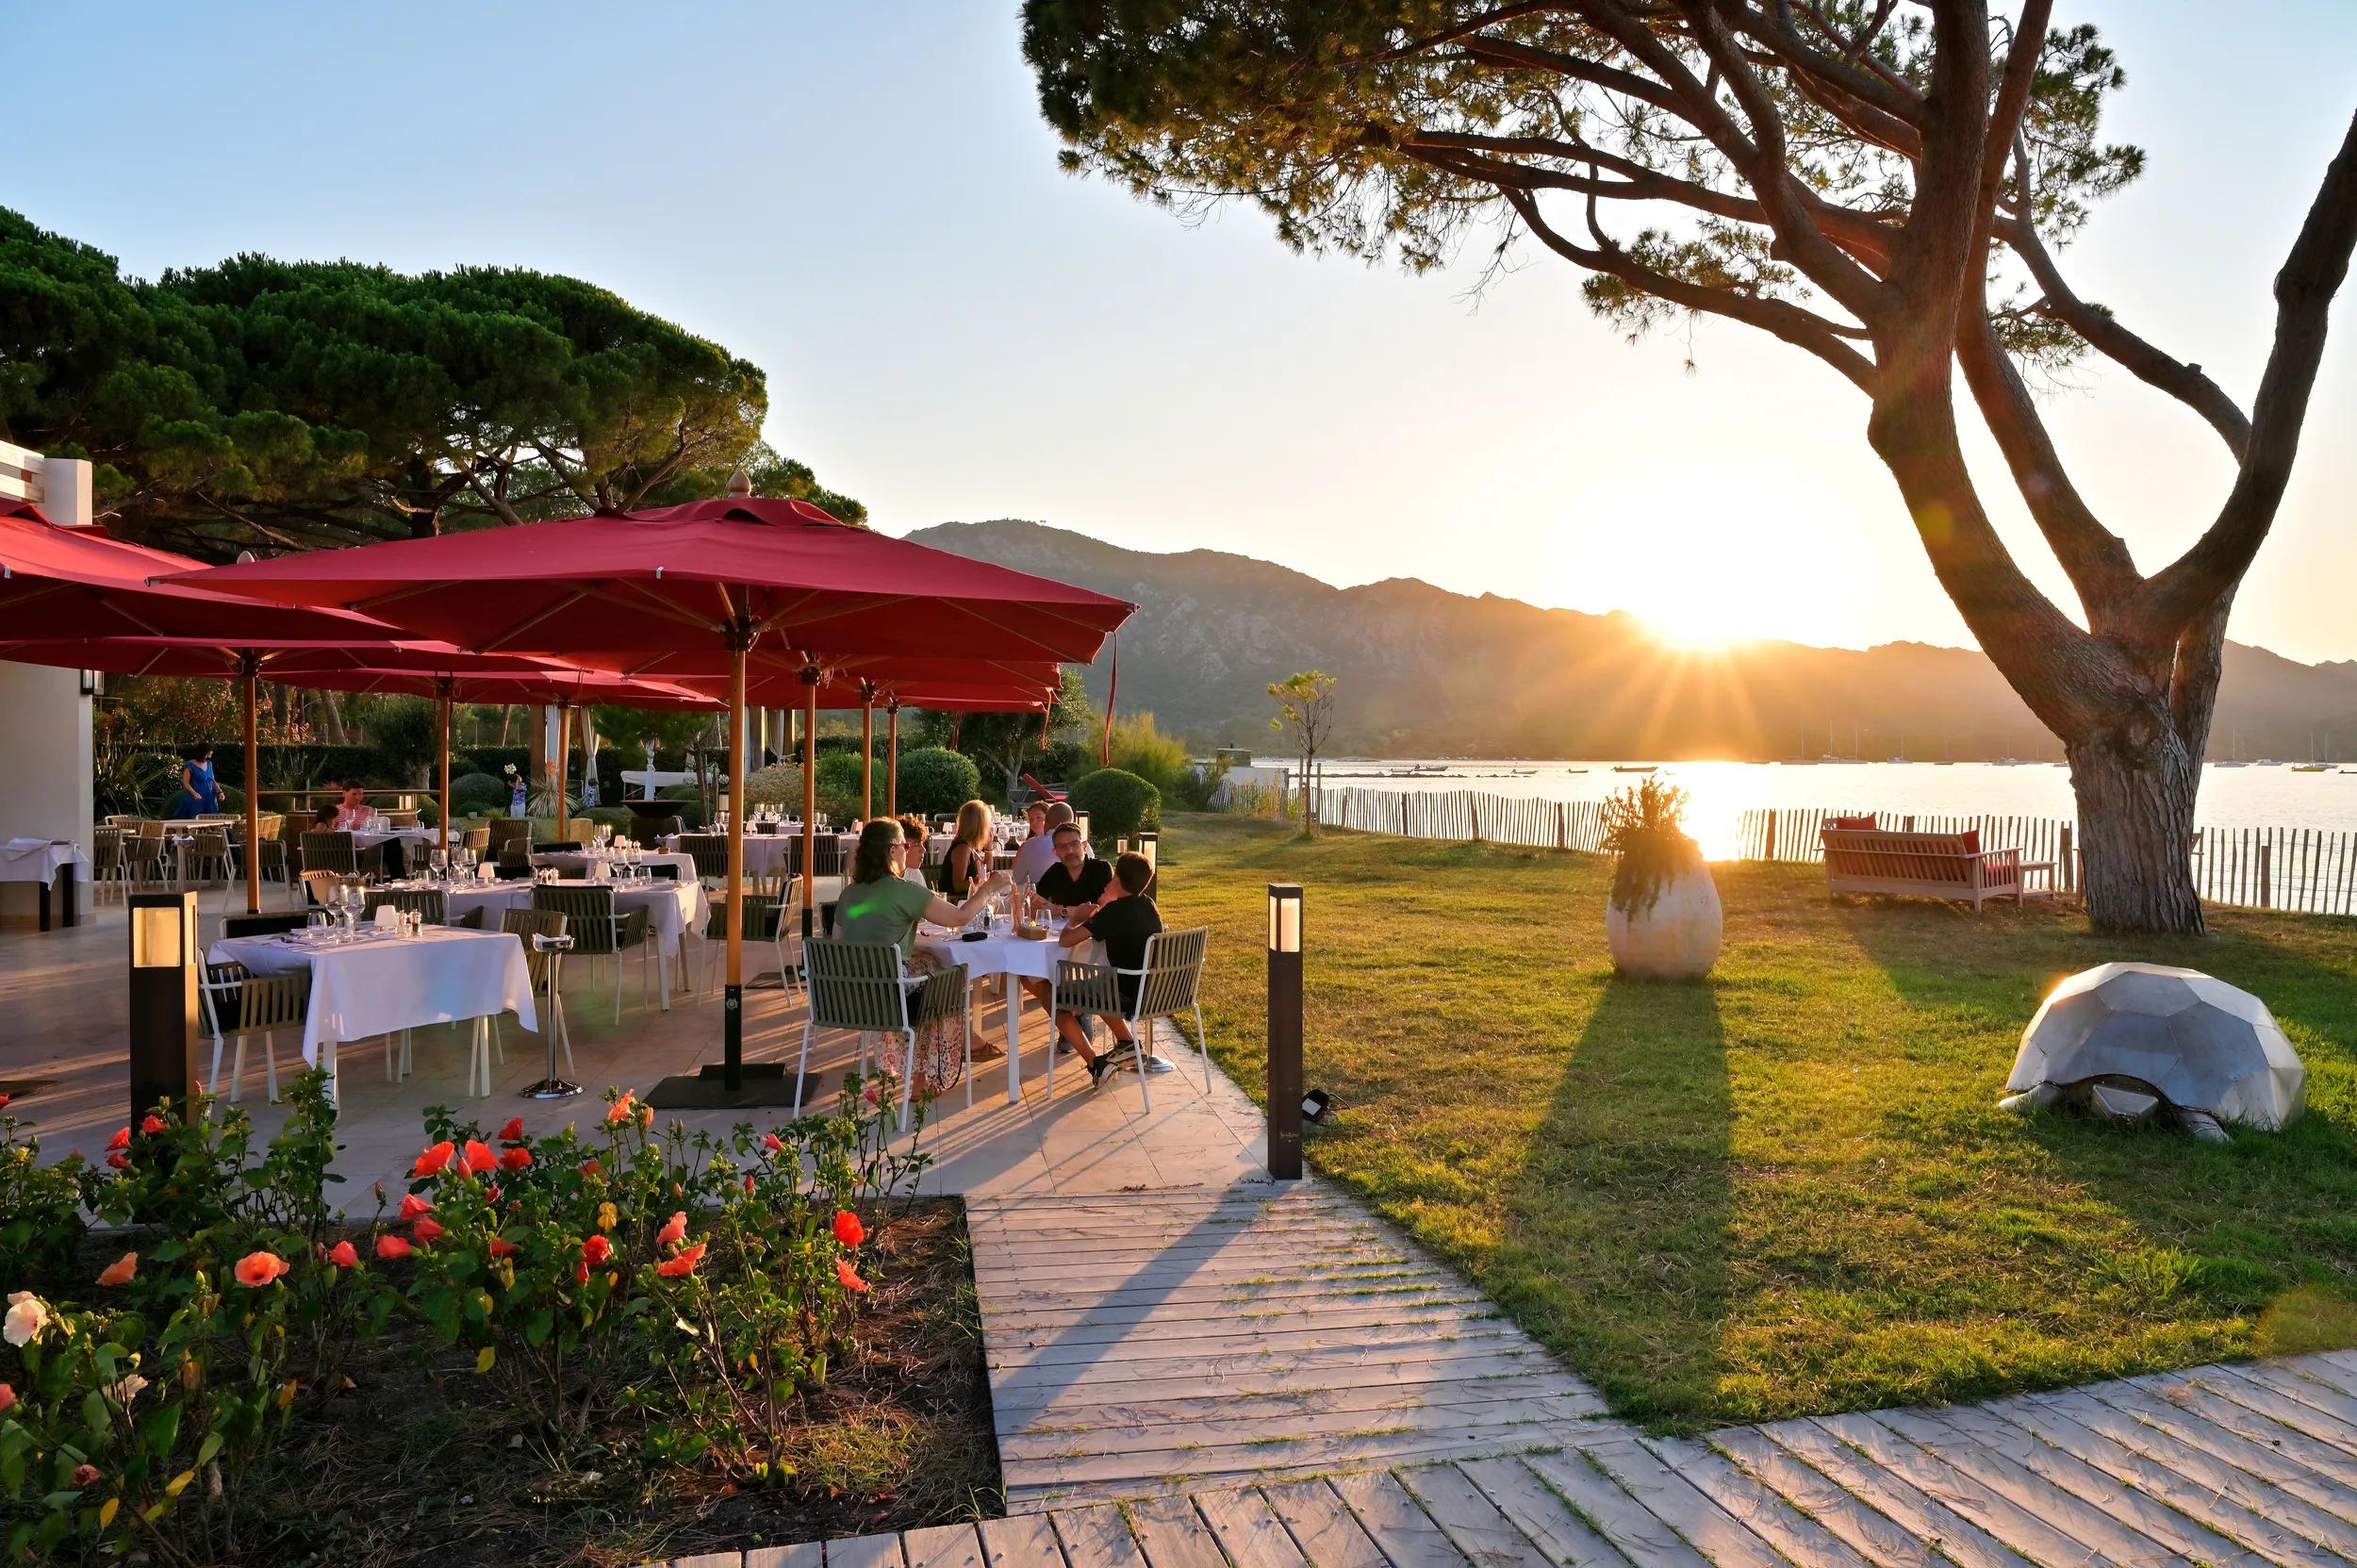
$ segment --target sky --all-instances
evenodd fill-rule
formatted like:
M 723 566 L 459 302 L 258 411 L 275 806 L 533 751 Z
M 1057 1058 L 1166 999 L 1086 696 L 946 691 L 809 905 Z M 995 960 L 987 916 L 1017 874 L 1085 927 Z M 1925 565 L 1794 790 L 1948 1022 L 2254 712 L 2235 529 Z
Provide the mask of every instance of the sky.
M 1769 635 L 1831 645 L 1972 641 L 1933 578 L 1889 479 L 1865 447 L 1863 398 L 1808 356 L 1726 322 L 1630 345 L 1584 310 L 1574 268 L 1538 254 L 1476 293 L 1473 265 L 1425 276 L 1289 252 L 1244 207 L 1192 226 L 1099 180 L 1063 175 L 1019 54 L 1017 0 L 705 4 L 653 9 L 638 5 L 59 5 L 1 0 L 15 59 L 0 204 L 114 254 L 139 276 L 246 251 L 427 268 L 503 263 L 581 275 L 721 343 L 768 372 L 770 438 L 897 534 L 942 521 L 1026 517 L 1144 551 L 1236 550 L 1345 585 L 1400 576 L 1584 611 L 1629 610 L 1679 639 Z M 2130 73 L 2107 131 L 2149 149 L 2150 173 L 2108 205 L 2064 262 L 2077 288 L 2169 351 L 2202 364 L 2247 406 L 2271 332 L 2270 281 L 2357 100 L 2357 3 L 2251 0 L 2230 29 L 2205 0 L 2061 0 L 2057 23 L 2097 22 Z M 2355 657 L 2357 302 L 2344 303 L 2285 506 L 2237 601 L 2232 634 L 2305 661 Z M 2149 571 L 2197 537 L 2232 479 L 2225 450 L 2189 412 L 2101 366 L 2051 393 L 2047 412 L 2080 486 Z M 1974 455 L 2000 525 L 2041 585 L 2069 599 L 1985 440 Z

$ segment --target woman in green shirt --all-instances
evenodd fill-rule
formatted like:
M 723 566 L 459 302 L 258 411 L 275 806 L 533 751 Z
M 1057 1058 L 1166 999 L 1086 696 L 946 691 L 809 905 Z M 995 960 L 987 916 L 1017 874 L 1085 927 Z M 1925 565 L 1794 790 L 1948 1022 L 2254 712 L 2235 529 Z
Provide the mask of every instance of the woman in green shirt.
M 834 939 L 849 942 L 897 945 L 907 975 L 919 979 L 949 966 L 938 953 L 916 947 L 916 930 L 920 919 L 945 926 L 962 926 L 1012 883 L 1005 872 L 994 872 L 982 880 L 963 902 L 954 904 L 903 876 L 907 846 L 901 826 L 889 818 L 865 823 L 855 848 L 850 871 L 837 906 Z M 929 1025 L 919 1039 L 917 1068 L 921 1086 L 936 1093 L 955 1084 L 965 1057 L 964 1023 L 962 1015 Z M 1004 1053 L 995 1048 L 974 1052 L 980 1062 Z

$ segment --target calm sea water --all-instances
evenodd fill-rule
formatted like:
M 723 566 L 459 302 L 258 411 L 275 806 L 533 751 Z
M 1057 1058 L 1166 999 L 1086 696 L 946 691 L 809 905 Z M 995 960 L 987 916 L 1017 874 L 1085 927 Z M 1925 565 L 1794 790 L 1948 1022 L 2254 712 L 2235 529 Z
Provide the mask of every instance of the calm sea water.
M 1659 763 L 1656 775 L 1685 788 L 1691 800 L 1689 825 L 1708 850 L 1731 841 L 1739 813 L 1754 808 L 1833 808 L 1895 815 L 1988 815 L 2068 818 L 2076 815 L 2067 768 L 2056 765 L 1889 763 L 1798 765 L 1723 762 Z M 1378 790 L 1471 790 L 1569 801 L 1600 800 L 1639 781 L 1639 775 L 1615 772 L 1613 762 L 1552 762 L 1354 758 L 1330 760 L 1324 770 L 1328 788 L 1351 785 Z M 2201 827 L 2357 830 L 2357 773 L 2296 773 L 2287 766 L 2223 767 L 2205 767 L 2196 814 Z M 1444 767 L 1447 771 L 1407 777 L 1364 777 L 1413 767 Z M 1291 766 L 1291 759 L 1273 756 L 1256 759 L 1268 766 Z

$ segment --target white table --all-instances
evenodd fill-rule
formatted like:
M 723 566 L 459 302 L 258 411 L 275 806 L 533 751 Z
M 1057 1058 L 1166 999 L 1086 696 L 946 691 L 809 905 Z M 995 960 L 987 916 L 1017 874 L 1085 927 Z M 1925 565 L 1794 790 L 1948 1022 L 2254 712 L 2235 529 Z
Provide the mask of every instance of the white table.
M 993 974 L 1006 976 L 1008 1103 L 1020 1102 L 1020 988 L 1015 982 L 1025 978 L 1045 981 L 1050 987 L 1049 1015 L 1050 1087 L 1052 1092 L 1052 1053 L 1056 1048 L 1054 1015 L 1054 988 L 1060 961 L 1088 959 L 1096 943 L 1067 949 L 1059 943 L 1060 927 L 1043 940 L 1029 940 L 1012 935 L 1002 930 L 977 941 L 963 940 L 956 932 L 920 922 L 915 946 L 938 954 L 945 963 L 967 966 L 969 983 L 981 975 Z
M 592 863 L 613 860 L 609 854 L 594 854 L 588 851 L 556 851 L 530 855 L 533 865 L 555 869 L 569 876 L 584 876 Z M 639 863 L 648 866 L 671 866 L 682 883 L 697 882 L 697 871 L 692 856 L 681 853 L 649 851 L 639 856 Z
M 206 952 L 207 964 L 239 963 L 259 976 L 309 969 L 312 983 L 302 1046 L 306 1065 L 326 1065 L 332 1097 L 339 1098 L 337 1046 L 373 1036 L 387 1035 L 388 1075 L 393 1048 L 388 1036 L 417 1027 L 474 1019 L 480 1046 L 491 1015 L 511 1011 L 525 1029 L 536 1031 L 537 1023 L 523 945 L 511 933 L 429 927 L 419 938 L 405 939 L 370 931 L 351 945 L 327 945 L 272 935 L 227 938 L 213 943 Z
M 708 897 L 701 883 L 691 878 L 682 883 L 654 877 L 644 881 L 602 883 L 581 879 L 564 879 L 552 885 L 572 888 L 613 887 L 618 911 L 645 908 L 656 944 L 664 1009 L 668 1011 L 673 961 L 683 958 L 682 938 L 687 933 L 702 933 L 710 912 Z M 463 884 L 445 891 L 446 919 L 453 924 L 474 910 L 484 910 L 483 929 L 497 931 L 504 911 L 533 909 L 535 883 L 528 880 L 511 880 L 486 883 Z M 684 962 L 680 965 L 681 988 L 685 989 Z M 396 889 L 412 884 L 391 883 Z
M 15 837 L 0 845 L 0 882 L 29 882 L 38 883 L 41 890 L 40 930 L 50 930 L 50 890 L 59 870 L 70 869 L 78 880 L 87 884 L 91 879 L 91 865 L 86 854 L 74 843 L 57 843 L 34 837 Z M 70 883 L 65 896 L 63 924 L 75 925 L 75 900 Z

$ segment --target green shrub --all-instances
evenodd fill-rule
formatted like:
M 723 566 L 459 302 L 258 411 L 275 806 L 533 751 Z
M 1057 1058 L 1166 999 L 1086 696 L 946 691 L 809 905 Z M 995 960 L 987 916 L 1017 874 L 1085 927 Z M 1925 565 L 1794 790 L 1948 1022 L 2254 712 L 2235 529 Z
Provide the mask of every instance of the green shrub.
M 439 826 L 440 817 L 437 803 L 431 799 L 420 802 L 419 809 L 419 822 L 420 826 L 430 828 Z M 457 807 L 453 801 L 453 812 Z
M 1161 732 L 1151 712 L 1143 712 L 1116 719 L 1111 734 L 1110 766 L 1134 774 L 1149 782 L 1165 799 L 1178 794 L 1191 767 L 1187 748 L 1176 737 Z
M 1068 798 L 1074 811 L 1089 815 L 1092 837 L 1101 845 L 1146 828 L 1159 829 L 1160 792 L 1146 780 L 1120 768 L 1107 767 L 1091 772 L 1073 785 Z
M 803 799 L 803 778 L 799 767 L 782 763 L 764 767 L 749 775 L 747 781 L 747 798 L 753 805 L 785 807 L 799 815 Z
M 863 763 L 858 751 L 820 751 L 816 762 L 816 790 L 818 809 L 835 822 L 846 822 L 861 815 Z M 882 782 L 880 769 L 876 781 L 880 790 Z M 879 792 L 877 806 L 883 804 Z
M 467 772 L 456 776 L 452 780 L 451 794 L 453 811 L 462 811 L 470 805 L 504 808 L 509 799 L 509 790 L 500 778 L 486 772 Z
M 943 748 L 920 748 L 902 753 L 898 764 L 898 803 L 901 809 L 929 817 L 953 813 L 967 801 L 980 797 L 981 776 L 977 764 L 962 753 Z

